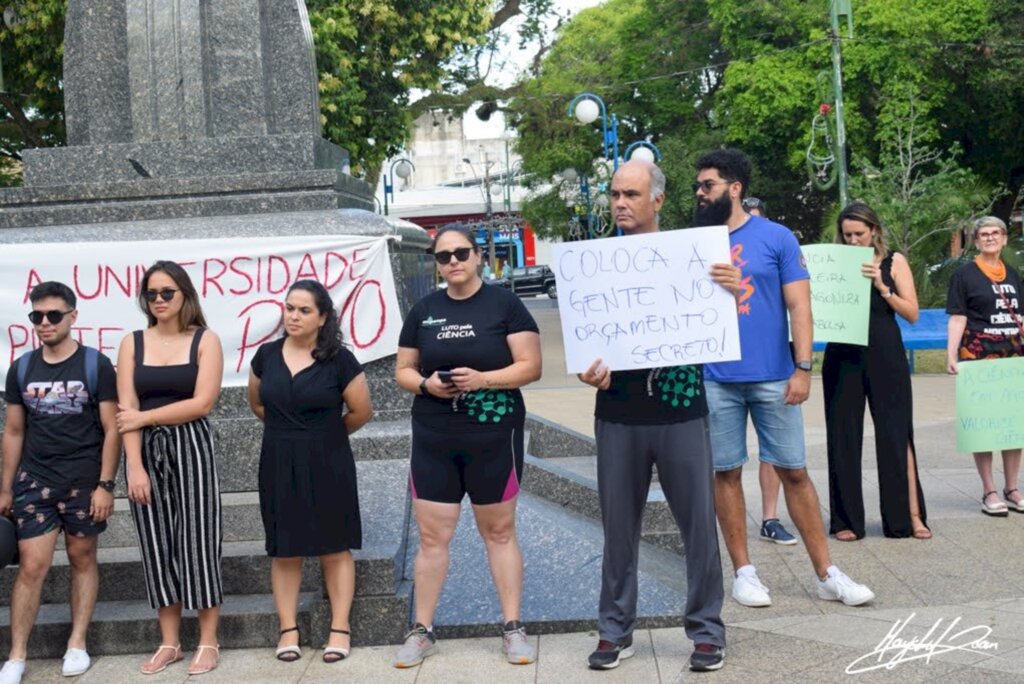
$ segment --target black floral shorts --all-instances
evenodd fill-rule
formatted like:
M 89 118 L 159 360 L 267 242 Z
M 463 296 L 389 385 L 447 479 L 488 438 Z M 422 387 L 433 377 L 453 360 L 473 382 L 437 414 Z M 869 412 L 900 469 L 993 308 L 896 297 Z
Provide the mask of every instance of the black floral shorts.
M 41 536 L 54 530 L 63 529 L 70 535 L 79 537 L 96 536 L 107 528 L 106 521 L 98 523 L 93 521 L 90 511 L 93 487 L 58 488 L 43 484 L 24 471 L 18 471 L 13 488 L 13 514 L 19 541 Z

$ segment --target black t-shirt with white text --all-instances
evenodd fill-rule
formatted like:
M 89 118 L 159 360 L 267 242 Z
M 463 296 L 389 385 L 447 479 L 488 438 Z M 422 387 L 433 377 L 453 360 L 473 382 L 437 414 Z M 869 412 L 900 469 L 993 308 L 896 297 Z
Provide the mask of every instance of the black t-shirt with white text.
M 506 337 L 521 332 L 539 332 L 536 322 L 516 294 L 500 287 L 484 284 L 475 294 L 464 300 L 452 299 L 444 289 L 431 293 L 415 304 L 405 319 L 399 340 L 399 347 L 414 348 L 419 351 L 419 372 L 426 377 L 439 370 L 467 367 L 482 372 L 502 369 L 512 364 L 513 358 Z M 520 390 L 485 389 L 463 394 L 455 400 L 419 395 L 414 399 L 412 411 L 417 418 L 437 427 L 470 426 L 492 429 L 504 429 L 522 425 L 525 419 L 525 408 Z
M 9 403 L 23 406 L 25 413 L 25 429 L 20 468 L 39 481 L 54 487 L 95 487 L 100 475 L 104 431 L 99 421 L 99 402 L 117 400 L 116 375 L 111 361 L 103 354 L 98 354 L 98 378 L 97 397 L 90 396 L 86 380 L 85 349 L 80 346 L 68 359 L 56 364 L 47 363 L 40 355 L 30 361 L 22 388 L 18 388 L 17 359 L 8 370 L 4 395 Z
M 708 414 L 703 375 L 703 367 L 699 365 L 684 365 L 680 366 L 612 372 L 609 390 L 598 390 L 595 406 L 595 417 L 603 421 L 633 425 L 663 425 L 683 422 L 703 417 Z
M 974 332 L 983 332 L 1010 337 L 1018 334 L 1020 330 L 1017 319 L 1020 313 L 1020 295 L 1022 288 L 1019 274 L 1007 264 L 1005 280 L 995 284 L 973 261 L 958 269 L 950 279 L 946 311 L 949 315 L 964 315 L 967 319 L 967 329 Z

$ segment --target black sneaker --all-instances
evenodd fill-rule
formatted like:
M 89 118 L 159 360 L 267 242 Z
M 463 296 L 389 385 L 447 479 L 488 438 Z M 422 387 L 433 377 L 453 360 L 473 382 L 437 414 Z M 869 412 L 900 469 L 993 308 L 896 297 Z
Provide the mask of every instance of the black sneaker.
M 625 643 L 616 643 L 600 639 L 597 648 L 589 657 L 588 662 L 591 669 L 599 670 L 616 668 L 620 663 L 621 660 L 632 657 L 634 653 L 632 646 L 632 636 L 626 638 Z
M 708 671 L 714 671 L 720 669 L 724 663 L 724 648 L 705 643 L 696 644 L 693 654 L 690 656 L 690 670 L 699 672 Z

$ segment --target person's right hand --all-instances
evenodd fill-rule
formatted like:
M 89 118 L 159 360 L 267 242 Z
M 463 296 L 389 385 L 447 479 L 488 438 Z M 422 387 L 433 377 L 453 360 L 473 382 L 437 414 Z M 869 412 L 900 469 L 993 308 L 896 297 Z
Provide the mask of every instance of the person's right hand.
M 955 359 L 949 359 L 947 362 L 947 373 L 951 375 L 956 375 L 958 372 L 958 361 Z
M 427 379 L 427 391 L 433 396 L 440 398 L 452 398 L 462 394 L 462 390 L 453 384 L 449 384 L 442 381 L 436 371 Z
M 602 359 L 597 358 L 584 373 L 578 374 L 578 378 L 585 383 L 601 390 L 607 390 L 610 386 L 611 376 L 611 372 L 608 366 L 602 363 Z
M 149 505 L 151 502 L 151 489 L 150 480 L 147 474 L 143 468 L 134 468 L 128 465 L 126 477 L 128 486 L 128 497 L 130 501 L 143 505 Z
M 0 492 L 0 515 L 9 516 L 11 513 L 13 501 L 13 494 L 10 490 Z

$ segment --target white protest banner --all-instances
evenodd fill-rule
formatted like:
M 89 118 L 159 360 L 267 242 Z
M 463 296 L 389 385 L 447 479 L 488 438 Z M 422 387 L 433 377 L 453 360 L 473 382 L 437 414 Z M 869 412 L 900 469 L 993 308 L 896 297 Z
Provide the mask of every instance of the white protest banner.
M 735 360 L 741 358 L 735 297 L 710 279 L 709 272 L 712 263 L 730 263 L 730 247 L 727 227 L 717 226 L 563 243 L 552 247 L 568 373 L 583 372 L 599 357 L 614 371 Z
M 66 284 L 77 294 L 79 317 L 71 333 L 77 341 L 96 348 L 116 361 L 118 345 L 125 333 L 146 327 L 146 319 L 136 303 L 143 273 L 156 260 L 173 260 L 185 268 L 198 292 L 208 325 L 220 336 L 225 354 L 224 386 L 238 386 L 247 383 L 249 363 L 259 345 L 279 336 L 285 295 L 289 286 L 298 279 L 316 279 L 328 289 L 339 313 L 344 340 L 362 363 L 396 353 L 401 318 L 385 238 L 357 236 L 289 236 L 270 237 L 30 244 L 5 244 L 0 251 L 0 322 L 4 333 L 0 342 L 0 373 L 6 373 L 15 358 L 40 344 L 26 314 L 32 309 L 27 295 L 37 283 L 54 280 Z

